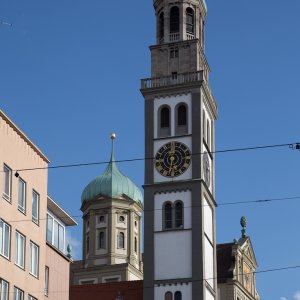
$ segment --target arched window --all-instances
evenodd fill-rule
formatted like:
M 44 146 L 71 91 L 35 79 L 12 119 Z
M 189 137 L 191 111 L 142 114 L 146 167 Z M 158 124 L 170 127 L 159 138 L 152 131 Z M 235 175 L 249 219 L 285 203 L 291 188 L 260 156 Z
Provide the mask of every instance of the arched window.
M 180 291 L 176 291 L 174 296 L 174 300 L 182 300 L 182 293 Z
M 134 240 L 134 250 L 136 254 L 138 250 L 138 248 L 137 237 L 135 237 Z
M 207 141 L 206 139 L 208 147 L 210 147 L 210 124 L 208 118 L 207 121 Z
M 187 110 L 185 105 L 180 105 L 177 110 L 178 118 L 177 117 L 177 122 L 178 126 L 182 126 L 187 125 Z
M 158 131 L 158 136 L 166 136 L 170 135 L 170 108 L 167 106 L 163 106 L 159 109 L 158 114 L 158 122 L 159 126 Z
M 124 249 L 125 247 L 125 240 L 124 233 L 122 232 L 120 232 L 118 236 L 118 248 Z
M 194 12 L 192 8 L 187 8 L 186 11 L 186 32 L 192 34 L 194 34 Z
M 168 107 L 163 107 L 161 110 L 161 120 L 160 125 L 161 123 L 161 128 L 165 128 L 170 127 L 170 112 Z
M 188 121 L 187 107 L 186 105 L 181 103 L 176 108 L 176 134 L 187 134 L 188 132 L 188 124 L 187 126 Z
M 170 11 L 170 33 L 178 33 L 179 31 L 179 8 L 177 6 L 173 6 Z
M 175 203 L 175 227 L 178 228 L 183 228 L 183 205 L 181 201 L 179 201 Z
M 172 218 L 173 220 L 172 213 L 172 204 L 170 203 L 166 203 L 164 206 L 164 228 L 167 229 L 171 229 L 172 227 Z
M 165 300 L 173 300 L 173 296 L 171 292 L 169 292 L 169 291 L 165 293 Z
M 98 243 L 98 248 L 101 249 L 105 249 L 105 233 L 102 231 L 99 232 Z
M 161 14 L 159 16 L 159 41 L 163 41 L 164 39 L 164 14 L 162 11 Z

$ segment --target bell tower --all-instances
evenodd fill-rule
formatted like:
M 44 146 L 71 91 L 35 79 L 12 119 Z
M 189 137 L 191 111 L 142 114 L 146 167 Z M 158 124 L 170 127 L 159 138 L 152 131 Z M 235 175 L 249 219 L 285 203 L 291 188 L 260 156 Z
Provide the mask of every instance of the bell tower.
M 145 157 L 154 158 L 145 160 L 144 206 L 145 210 L 144 273 L 144 300 L 203 300 L 217 300 L 216 264 L 215 203 L 214 123 L 217 118 L 217 106 L 208 82 L 209 67 L 204 52 L 204 28 L 207 11 L 205 0 L 154 0 L 154 6 L 156 17 L 156 45 L 150 46 L 152 71 L 150 78 L 141 80 L 141 91 L 145 100 Z

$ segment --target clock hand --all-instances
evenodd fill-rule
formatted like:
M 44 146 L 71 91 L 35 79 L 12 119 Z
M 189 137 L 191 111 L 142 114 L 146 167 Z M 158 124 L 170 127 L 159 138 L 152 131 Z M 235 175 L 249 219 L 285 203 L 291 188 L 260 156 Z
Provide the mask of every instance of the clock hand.
M 170 159 L 171 161 L 169 169 L 169 173 L 171 176 L 172 170 L 174 173 L 174 167 L 175 167 L 177 166 L 173 165 L 175 157 L 174 159 L 174 156 L 171 156 Z

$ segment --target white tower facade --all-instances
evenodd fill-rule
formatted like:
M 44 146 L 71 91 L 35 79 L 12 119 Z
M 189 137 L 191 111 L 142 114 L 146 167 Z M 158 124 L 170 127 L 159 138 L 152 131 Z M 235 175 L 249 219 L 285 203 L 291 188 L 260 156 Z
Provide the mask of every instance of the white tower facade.
M 154 157 L 145 161 L 145 183 L 144 187 L 145 221 L 144 270 L 144 300 L 176 300 L 217 299 L 216 274 L 215 194 L 214 141 L 214 122 L 217 117 L 217 106 L 208 83 L 209 68 L 204 53 L 204 28 L 207 9 L 204 0 L 180 0 L 175 2 L 170 0 L 156 0 L 154 4 L 157 22 L 157 44 L 150 47 L 152 68 L 151 78 L 143 79 L 141 91 L 145 99 L 145 158 Z

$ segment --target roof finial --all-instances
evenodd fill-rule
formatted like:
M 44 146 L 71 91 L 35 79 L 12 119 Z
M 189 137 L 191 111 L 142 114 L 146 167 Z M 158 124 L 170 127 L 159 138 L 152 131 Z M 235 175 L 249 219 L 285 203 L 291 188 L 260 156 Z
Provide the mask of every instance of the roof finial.
M 115 133 L 111 133 L 110 137 L 112 141 L 112 145 L 111 156 L 111 162 L 115 161 L 114 156 L 114 141 L 116 138 L 116 134 Z
M 70 259 L 72 259 L 72 246 L 69 244 L 68 243 L 67 250 L 67 257 Z
M 242 231 L 241 229 L 242 234 L 242 238 L 245 238 L 246 236 L 246 231 L 247 221 L 245 216 L 242 216 L 241 220 L 240 218 L 240 223 L 242 227 Z

